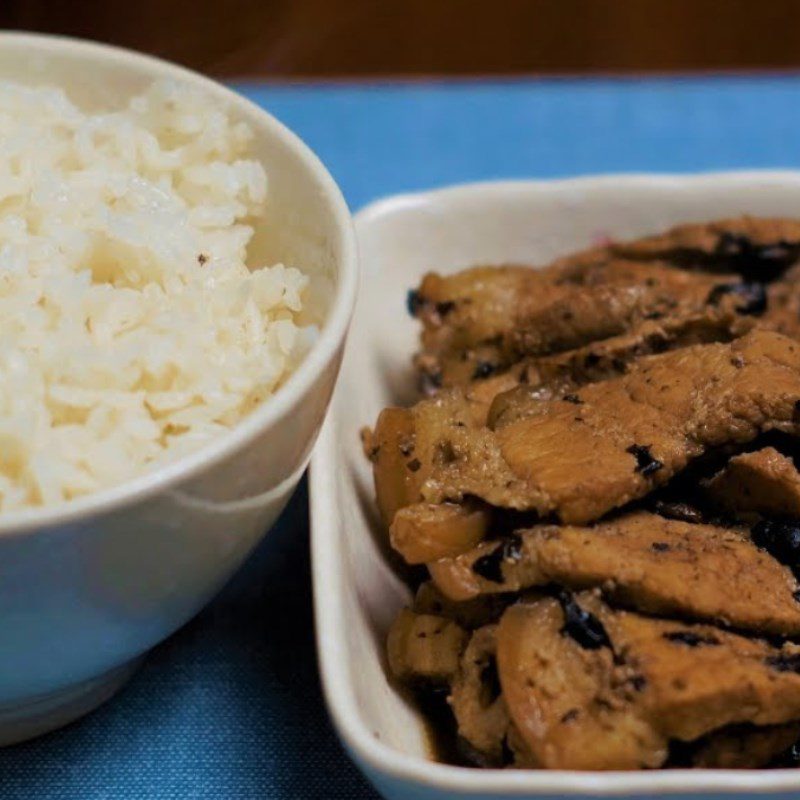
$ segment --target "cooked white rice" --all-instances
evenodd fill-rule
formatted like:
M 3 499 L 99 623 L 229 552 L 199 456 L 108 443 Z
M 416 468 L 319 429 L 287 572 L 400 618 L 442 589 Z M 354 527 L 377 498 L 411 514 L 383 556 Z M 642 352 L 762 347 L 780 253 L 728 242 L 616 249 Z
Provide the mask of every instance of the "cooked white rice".
M 294 267 L 247 265 L 253 218 L 264 211 L 268 182 L 262 165 L 247 157 L 250 131 L 183 85 L 157 83 L 122 109 L 89 114 L 76 107 L 60 89 L 0 82 L 0 510 L 57 503 L 118 483 L 172 457 L 194 449 L 235 425 L 280 384 L 307 348 L 315 330 L 298 322 L 308 279 Z

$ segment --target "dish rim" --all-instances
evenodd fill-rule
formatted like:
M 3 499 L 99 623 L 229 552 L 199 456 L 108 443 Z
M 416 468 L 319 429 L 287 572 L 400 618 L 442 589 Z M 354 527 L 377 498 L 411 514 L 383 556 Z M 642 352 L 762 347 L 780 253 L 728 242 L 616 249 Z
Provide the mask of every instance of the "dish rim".
M 460 796 L 489 795 L 501 792 L 503 796 L 564 795 L 629 796 L 727 792 L 736 795 L 750 792 L 773 793 L 800 790 L 800 769 L 756 770 L 672 770 L 593 772 L 558 770 L 515 770 L 481 769 L 449 765 L 401 752 L 387 745 L 361 721 L 345 658 L 346 649 L 340 646 L 341 632 L 346 622 L 342 600 L 343 572 L 340 559 L 335 467 L 337 455 L 332 427 L 336 404 L 335 396 L 328 419 L 324 424 L 311 460 L 309 483 L 313 590 L 317 653 L 323 693 L 337 733 L 356 763 L 368 773 Z M 610 173 L 557 179 L 468 182 L 417 192 L 401 193 L 380 198 L 360 208 L 354 217 L 356 231 L 403 207 L 428 205 L 434 202 L 453 202 L 477 193 L 507 197 L 509 193 L 525 194 L 533 191 L 611 189 L 658 185 L 673 188 L 710 183 L 739 188 L 756 182 L 763 185 L 800 187 L 800 170 L 722 170 L 697 173 Z M 368 265 L 362 265 L 365 274 L 369 274 Z
M 151 78 L 172 77 L 199 88 L 211 98 L 239 112 L 243 118 L 256 119 L 260 130 L 279 141 L 307 165 L 329 203 L 341 240 L 339 244 L 339 270 L 326 320 L 316 341 L 299 365 L 278 389 L 237 425 L 187 455 L 118 484 L 57 505 L 28 508 L 0 513 L 0 537 L 35 532 L 42 528 L 76 522 L 87 517 L 100 515 L 143 500 L 192 477 L 223 460 L 286 414 L 309 388 L 318 374 L 332 359 L 345 338 L 354 307 L 358 281 L 358 257 L 353 221 L 341 190 L 318 156 L 291 130 L 261 106 L 222 84 L 197 72 L 165 60 L 132 50 L 74 37 L 13 31 L 0 31 L 0 49 L 17 47 L 45 54 L 92 55 Z

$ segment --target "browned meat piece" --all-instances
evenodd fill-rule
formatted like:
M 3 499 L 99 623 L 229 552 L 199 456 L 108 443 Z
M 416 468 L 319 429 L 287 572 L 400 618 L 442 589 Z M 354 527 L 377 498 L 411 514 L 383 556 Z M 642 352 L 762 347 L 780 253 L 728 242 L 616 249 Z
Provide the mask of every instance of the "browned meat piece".
M 526 508 L 528 492 L 538 512 L 556 511 L 564 522 L 584 522 L 597 518 L 609 510 L 644 495 L 667 480 L 712 446 L 747 442 L 766 429 L 796 430 L 795 405 L 800 387 L 800 348 L 791 340 L 765 332 L 755 332 L 728 345 L 704 345 L 643 359 L 621 378 L 586 386 L 571 401 L 527 401 L 523 389 L 515 390 L 513 403 L 509 395 L 502 395 L 503 413 L 490 412 L 499 453 L 516 482 L 492 487 L 494 491 L 467 490 L 493 504 Z
M 758 319 L 759 324 L 770 328 L 789 336 L 800 339 L 800 265 L 790 268 L 781 279 L 767 287 L 768 305 L 766 313 Z
M 644 612 L 726 624 L 740 629 L 770 634 L 800 635 L 800 602 L 794 598 L 799 586 L 791 571 L 754 545 L 744 533 L 719 527 L 664 519 L 648 512 L 635 512 L 592 527 L 544 526 L 521 531 L 502 541 L 485 541 L 468 553 L 429 564 L 429 570 L 438 590 L 453 601 L 471 600 L 482 594 L 520 591 L 530 587 L 557 584 L 576 590 L 597 587 L 615 601 Z
M 544 768 L 591 770 L 655 768 L 667 761 L 669 740 L 691 741 L 728 725 L 750 723 L 760 726 L 783 724 L 800 718 L 800 647 L 788 644 L 780 648 L 705 625 L 688 625 L 611 609 L 590 594 L 516 604 L 505 612 L 496 631 L 499 680 L 509 715 L 535 760 Z
M 431 397 L 409 409 L 385 409 L 364 447 L 373 463 L 378 502 L 394 549 L 410 564 L 426 563 L 432 579 L 393 624 L 388 641 L 389 667 L 403 681 L 448 698 L 465 752 L 479 765 L 574 769 L 615 769 L 667 767 L 748 768 L 773 765 L 796 747 L 800 730 L 800 644 L 775 644 L 777 637 L 800 637 L 800 474 L 787 454 L 800 430 L 800 342 L 800 298 L 800 221 L 746 218 L 678 227 L 662 235 L 596 247 L 542 267 L 479 267 L 446 277 L 430 274 L 409 297 L 409 309 L 423 323 L 422 350 L 415 359 Z
M 621 334 L 643 319 L 692 313 L 710 302 L 714 306 L 724 301 L 746 314 L 765 314 L 769 325 L 789 335 L 800 334 L 797 310 L 800 305 L 791 268 L 800 260 L 800 222 L 794 220 L 745 218 L 679 226 L 666 233 L 629 242 L 614 242 L 557 260 L 552 265 L 538 270 L 522 266 L 470 268 L 448 277 L 430 273 L 410 296 L 410 310 L 423 322 L 422 352 L 417 361 L 427 387 L 463 385 L 477 377 L 486 377 L 523 356 L 555 352 Z M 763 284 L 776 281 L 785 274 L 789 284 L 763 289 Z
M 435 466 L 445 460 L 449 454 L 443 433 L 452 428 L 457 432 L 473 426 L 469 405 L 459 392 L 451 391 L 420 403 L 410 409 L 392 407 L 384 409 L 379 416 L 374 429 L 366 438 L 366 449 L 372 463 L 378 504 L 383 519 L 388 527 L 400 509 L 423 500 L 422 489 Z M 427 509 L 421 509 L 421 517 L 427 513 Z
M 548 302 L 545 295 L 558 294 L 560 290 L 552 276 L 542 271 L 523 266 L 486 267 L 467 269 L 446 277 L 432 272 L 425 276 L 418 290 L 411 293 L 409 299 L 409 311 L 423 323 L 423 350 L 433 353 L 466 350 L 495 339 L 509 330 L 509 317 L 519 305 L 524 309 L 524 304 L 539 296 L 542 303 Z
M 501 595 L 484 595 L 464 602 L 454 601 L 442 594 L 430 580 L 421 584 L 416 593 L 413 604 L 413 611 L 419 614 L 425 614 L 445 617 L 454 621 L 463 628 L 470 630 L 496 622 L 509 604 L 514 599 Z
M 407 412 L 408 434 L 415 446 L 401 457 L 391 450 L 391 438 L 384 435 L 380 418 L 373 438 L 381 444 L 375 474 L 379 497 L 385 485 L 396 486 L 411 472 L 418 496 L 408 493 L 405 499 L 428 503 L 458 502 L 471 495 L 495 506 L 557 515 L 564 523 L 587 523 L 661 485 L 708 449 L 731 443 L 742 444 L 769 430 L 798 431 L 796 404 L 800 396 L 800 345 L 778 334 L 757 330 L 729 344 L 700 345 L 638 360 L 623 377 L 587 385 L 573 398 L 544 401 L 526 396 L 524 386 L 496 398 L 504 403 L 502 413 L 491 413 L 495 429 L 475 427 L 467 400 L 454 391 L 421 402 Z
M 641 260 L 651 259 L 685 267 L 738 274 L 746 281 L 768 283 L 778 279 L 800 259 L 800 221 L 792 219 L 746 217 L 680 225 L 664 233 L 630 242 L 611 243 L 608 249 L 613 256 Z
M 417 681 L 435 683 L 445 683 L 454 676 L 458 669 L 462 652 L 466 644 L 467 634 L 460 626 L 451 620 L 441 616 L 416 613 L 404 608 L 396 618 L 390 630 L 387 645 L 389 665 L 394 676 L 405 681 Z
M 398 510 L 418 500 L 422 482 L 414 455 L 416 430 L 413 412 L 407 409 L 390 407 L 383 410 L 378 419 L 374 432 L 366 431 L 362 434 L 366 453 L 373 465 L 377 503 L 382 517 L 388 527 Z
M 458 733 L 486 764 L 501 765 L 503 758 L 503 745 L 509 728 L 509 717 L 505 702 L 501 695 L 495 653 L 496 647 L 495 638 L 496 626 L 491 625 L 478 629 L 472 636 L 461 659 L 460 668 L 452 684 L 449 702 L 457 723 Z
M 623 334 L 556 355 L 523 362 L 529 369 L 522 382 L 530 385 L 550 381 L 567 380 L 574 384 L 585 384 L 618 376 L 635 359 L 693 345 L 729 341 L 747 332 L 752 326 L 751 321 L 714 309 L 706 309 L 696 315 L 643 321 L 635 328 Z
M 410 564 L 420 564 L 441 558 L 457 555 L 478 544 L 488 532 L 491 517 L 488 508 L 468 501 L 463 504 L 450 503 L 434 504 L 420 503 L 398 509 L 390 526 L 390 540 L 393 548 Z
M 635 359 L 698 344 L 717 342 L 727 342 L 747 332 L 752 325 L 753 318 L 744 318 L 707 309 L 696 316 L 643 321 L 629 332 L 556 355 L 522 360 L 506 371 L 486 379 L 471 382 L 465 390 L 476 424 L 485 424 L 491 404 L 497 396 L 522 384 L 528 387 L 527 392 L 542 400 L 570 394 L 583 385 L 616 377 L 624 373 Z
M 514 328 L 506 334 L 504 344 L 509 352 L 508 362 L 522 355 L 539 355 L 562 352 L 598 340 L 622 334 L 639 321 L 660 318 L 682 306 L 695 311 L 705 306 L 712 291 L 720 284 L 719 279 L 674 270 L 649 267 L 642 268 L 637 265 L 637 269 L 625 269 L 624 277 L 615 279 L 609 275 L 609 282 L 596 285 L 566 286 L 558 299 L 518 320 Z
M 664 234 L 628 243 L 611 244 L 609 248 L 614 256 L 639 260 L 653 259 L 659 263 L 666 260 L 675 265 L 711 271 L 736 272 L 744 282 L 744 287 L 730 286 L 735 291 L 765 292 L 766 307 L 760 323 L 787 335 L 800 338 L 800 294 L 798 290 L 800 250 L 800 221 L 789 219 L 764 219 L 744 217 L 705 224 L 682 225 Z M 758 284 L 772 284 L 764 290 L 758 288 Z
M 461 385 L 477 378 L 484 378 L 526 356 L 561 352 L 626 332 L 643 321 L 696 314 L 709 306 L 749 314 L 752 299 L 725 288 L 738 284 L 738 277 L 693 273 L 657 264 L 611 260 L 579 275 L 566 276 L 566 268 L 536 270 L 517 267 L 478 268 L 447 277 L 429 274 L 412 297 L 412 309 L 423 323 L 423 350 L 416 363 L 427 377 L 425 382 L 431 387 Z
M 770 766 L 795 744 L 800 738 L 800 723 L 794 722 L 783 725 L 769 726 L 761 728 L 745 725 L 722 729 L 686 746 L 687 752 L 684 758 L 675 763 L 671 752 L 670 759 L 670 766 L 712 769 L 745 769 L 762 768 Z
M 770 516 L 800 517 L 800 475 L 792 460 L 771 447 L 732 457 L 725 468 L 707 482 L 706 490 L 711 499 L 724 510 L 735 513 L 750 512 Z
M 471 418 L 469 406 L 460 393 L 444 393 L 438 397 L 413 409 L 389 408 L 381 412 L 374 431 L 365 435 L 365 449 L 372 461 L 378 504 L 383 520 L 389 528 L 391 545 L 412 565 L 467 551 L 474 546 L 485 536 L 491 518 L 489 509 L 484 504 L 469 500 L 459 503 L 444 503 L 438 504 L 419 502 L 423 485 L 434 463 L 438 463 L 448 455 L 439 449 L 435 437 L 442 426 L 465 426 Z

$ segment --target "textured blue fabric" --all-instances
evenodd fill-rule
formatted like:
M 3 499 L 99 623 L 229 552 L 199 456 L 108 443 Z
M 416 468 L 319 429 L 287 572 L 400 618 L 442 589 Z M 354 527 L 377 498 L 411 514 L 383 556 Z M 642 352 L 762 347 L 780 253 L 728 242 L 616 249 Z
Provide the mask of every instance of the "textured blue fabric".
M 296 87 L 250 86 L 246 92 L 298 132 L 328 165 L 354 209 L 381 195 L 455 182 L 501 178 L 550 177 L 619 171 L 692 171 L 752 167 L 783 167 L 800 165 L 797 103 L 800 98 L 800 78 L 768 78 L 561 80 L 435 84 Z
M 159 649 L 117 699 L 83 721 L 37 741 L 0 751 L 0 799 L 5 800 L 226 800 L 230 799 L 331 800 L 375 797 L 346 758 L 331 730 L 319 691 L 312 634 L 307 536 L 307 496 L 303 485 L 280 522 L 239 575 L 207 610 Z M 454 182 L 505 177 L 544 177 L 613 171 L 657 170 L 661 171 L 797 166 L 800 161 L 800 82 L 792 77 L 767 79 L 642 80 L 337 86 L 241 86 L 243 90 L 297 131 L 328 165 L 354 208 L 385 194 Z

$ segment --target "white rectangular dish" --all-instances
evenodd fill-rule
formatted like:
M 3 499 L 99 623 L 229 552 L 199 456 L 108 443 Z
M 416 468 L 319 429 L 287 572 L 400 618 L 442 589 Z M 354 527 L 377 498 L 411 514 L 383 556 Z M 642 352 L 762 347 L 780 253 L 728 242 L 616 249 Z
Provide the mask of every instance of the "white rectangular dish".
M 800 172 L 751 172 L 691 176 L 621 175 L 559 181 L 480 184 L 385 199 L 364 209 L 355 217 L 362 262 L 362 286 L 338 389 L 312 461 L 311 492 L 313 567 L 318 645 L 324 689 L 333 720 L 351 756 L 388 800 L 443 800 L 447 798 L 606 797 L 695 796 L 712 793 L 795 797 L 800 790 L 800 770 L 742 771 L 675 770 L 632 773 L 593 773 L 467 769 L 431 762 L 426 730 L 419 713 L 388 684 L 385 668 L 385 636 L 393 616 L 409 597 L 407 588 L 385 558 L 385 540 L 375 506 L 370 465 L 360 450 L 359 429 L 373 423 L 384 405 L 409 403 L 415 398 L 410 359 L 416 347 L 418 327 L 406 312 L 406 294 L 429 269 L 448 272 L 479 263 L 542 263 L 606 237 L 627 238 L 658 231 L 677 223 L 741 215 L 800 216 Z

